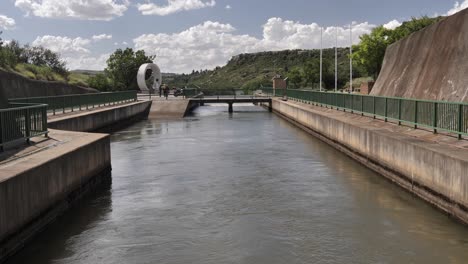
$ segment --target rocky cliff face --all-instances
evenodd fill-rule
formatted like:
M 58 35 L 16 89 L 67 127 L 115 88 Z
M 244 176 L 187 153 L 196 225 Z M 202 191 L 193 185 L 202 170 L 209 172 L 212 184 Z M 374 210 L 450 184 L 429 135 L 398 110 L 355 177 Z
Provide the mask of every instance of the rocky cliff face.
M 391 45 L 387 49 L 382 69 L 371 94 L 375 95 L 450 101 L 461 101 L 468 102 L 468 8 L 437 23 L 417 32 L 402 40 Z
M 53 96 L 69 94 L 80 94 L 97 92 L 97 90 L 90 88 L 86 88 L 59 82 L 53 82 L 33 80 L 27 78 L 15 73 L 0 70 L 0 98 L 0 105 L 5 98 L 17 98 L 26 97 L 49 96 Z

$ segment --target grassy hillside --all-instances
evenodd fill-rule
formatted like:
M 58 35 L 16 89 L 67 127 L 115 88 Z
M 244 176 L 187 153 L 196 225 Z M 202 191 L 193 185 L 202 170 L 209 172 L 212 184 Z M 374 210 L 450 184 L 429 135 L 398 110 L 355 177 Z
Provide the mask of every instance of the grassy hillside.
M 204 89 L 237 89 L 252 90 L 257 89 L 260 85 L 267 86 L 273 85 L 271 79 L 278 73 L 287 77 L 291 70 L 295 69 L 302 69 L 308 63 L 319 61 L 320 55 L 320 50 L 285 50 L 287 51 L 269 52 L 265 52 L 250 54 L 243 54 L 235 56 L 223 67 L 218 67 L 213 70 L 196 71 L 191 74 L 187 74 L 177 75 L 165 80 L 169 85 L 178 87 L 189 86 L 198 86 Z M 348 57 L 349 49 L 342 48 L 338 50 L 338 61 L 339 83 L 341 87 L 346 85 L 346 81 L 349 80 L 349 59 Z M 327 67 L 329 67 L 328 71 L 334 73 L 334 61 L 335 53 L 334 49 L 328 49 L 323 52 L 324 61 L 328 62 Z M 360 77 L 365 74 L 356 65 L 356 71 L 353 77 Z M 318 62 L 316 67 L 319 68 Z
M 13 68 L 9 67 L 0 67 L 2 69 L 8 71 L 17 73 L 21 75 L 30 79 L 46 81 L 53 81 L 62 82 L 74 85 L 85 87 L 89 87 L 87 82 L 90 77 L 95 75 L 96 73 L 85 71 L 72 71 L 65 77 L 53 71 L 50 67 L 44 66 L 37 66 L 32 64 L 20 63 Z

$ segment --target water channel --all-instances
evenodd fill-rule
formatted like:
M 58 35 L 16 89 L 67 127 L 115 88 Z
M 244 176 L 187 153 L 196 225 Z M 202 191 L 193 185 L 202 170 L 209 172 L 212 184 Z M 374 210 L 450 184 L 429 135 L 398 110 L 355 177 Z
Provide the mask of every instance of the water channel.
M 229 116 L 226 105 L 200 107 L 192 117 L 181 120 L 153 120 L 143 121 L 112 135 L 112 157 L 113 165 L 112 182 L 104 186 L 59 219 L 8 263 L 60 264 L 97 263 L 172 263 L 176 264 L 197 263 L 250 263 L 254 264 L 289 263 L 466 263 L 468 259 L 468 229 L 327 145 L 272 114 L 254 106 L 235 106 L 235 113 Z

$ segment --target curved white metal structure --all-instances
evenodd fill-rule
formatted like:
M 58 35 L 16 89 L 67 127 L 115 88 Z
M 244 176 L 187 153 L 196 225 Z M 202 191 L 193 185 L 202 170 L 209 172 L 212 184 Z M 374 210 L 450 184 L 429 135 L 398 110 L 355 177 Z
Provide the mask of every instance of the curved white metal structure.
M 156 64 L 152 63 L 148 63 L 140 66 L 137 76 L 137 79 L 138 85 L 141 91 L 148 91 L 149 89 L 147 86 L 145 77 L 146 75 L 147 70 L 152 70 L 152 74 L 150 78 L 151 79 L 153 79 L 153 84 L 151 88 L 155 90 L 158 90 L 162 83 L 162 75 L 160 69 Z

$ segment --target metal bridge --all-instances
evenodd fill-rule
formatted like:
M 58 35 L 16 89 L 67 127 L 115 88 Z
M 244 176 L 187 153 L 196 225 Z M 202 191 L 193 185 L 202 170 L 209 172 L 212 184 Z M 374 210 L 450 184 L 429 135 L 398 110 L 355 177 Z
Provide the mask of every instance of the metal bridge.
M 224 103 L 228 104 L 228 109 L 229 113 L 233 113 L 233 104 L 238 103 L 251 103 L 255 104 L 264 103 L 268 103 L 268 108 L 271 113 L 272 109 L 272 99 L 269 97 L 244 96 L 243 96 L 203 96 L 205 97 L 192 98 L 188 99 L 192 102 L 198 103 L 202 107 L 206 102 L 207 104 L 212 103 Z

